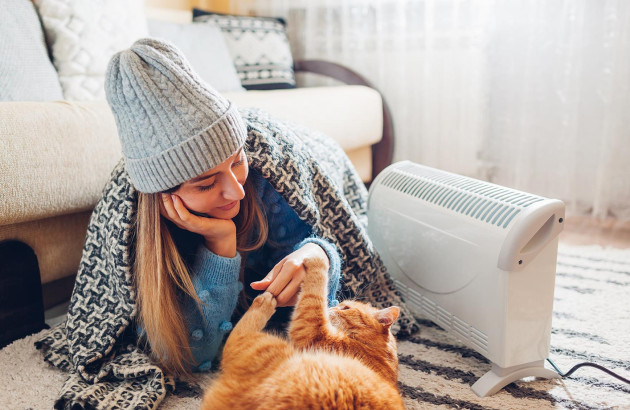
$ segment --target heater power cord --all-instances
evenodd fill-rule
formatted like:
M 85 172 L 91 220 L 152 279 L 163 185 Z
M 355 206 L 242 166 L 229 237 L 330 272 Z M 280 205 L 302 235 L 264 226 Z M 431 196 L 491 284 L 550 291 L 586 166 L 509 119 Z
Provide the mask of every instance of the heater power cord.
M 579 368 L 587 366 L 596 368 L 630 385 L 630 380 L 629 380 L 598 364 L 590 362 L 583 362 L 578 364 L 574 366 L 568 371 L 564 373 L 559 369 L 551 359 L 547 358 L 547 360 L 559 375 L 563 378 L 570 376 L 573 373 Z

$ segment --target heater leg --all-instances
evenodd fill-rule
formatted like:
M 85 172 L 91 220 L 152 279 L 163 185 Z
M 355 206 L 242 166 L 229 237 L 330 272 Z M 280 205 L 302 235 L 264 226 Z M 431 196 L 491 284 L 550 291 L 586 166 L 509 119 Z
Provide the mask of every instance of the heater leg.
M 511 382 L 527 377 L 554 378 L 561 378 L 557 372 L 544 368 L 544 360 L 528 363 L 527 364 L 505 368 L 500 367 L 493 363 L 491 369 L 470 387 L 478 397 L 485 397 L 494 394 Z

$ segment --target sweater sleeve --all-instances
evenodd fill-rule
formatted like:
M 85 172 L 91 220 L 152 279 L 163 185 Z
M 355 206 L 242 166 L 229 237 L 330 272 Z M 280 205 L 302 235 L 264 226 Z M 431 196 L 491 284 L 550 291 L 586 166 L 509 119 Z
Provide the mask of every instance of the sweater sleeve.
M 337 250 L 336 246 L 322 238 L 313 236 L 304 239 L 294 247 L 295 250 L 299 249 L 307 243 L 314 243 L 320 246 L 326 253 L 329 259 L 329 273 L 328 296 L 328 302 L 330 307 L 338 305 L 337 294 L 339 287 L 341 275 L 341 258 Z
M 192 262 L 190 271 L 196 289 L 198 283 L 194 282 L 222 282 L 237 279 L 240 268 L 241 260 L 241 256 L 238 252 L 233 258 L 224 257 L 217 255 L 208 249 L 203 244 L 199 244 L 195 257 Z

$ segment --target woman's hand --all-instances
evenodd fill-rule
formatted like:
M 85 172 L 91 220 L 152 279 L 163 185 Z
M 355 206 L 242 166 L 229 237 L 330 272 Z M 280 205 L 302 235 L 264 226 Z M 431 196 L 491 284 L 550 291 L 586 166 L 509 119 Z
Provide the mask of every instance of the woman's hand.
M 182 229 L 202 235 L 205 240 L 205 244 L 208 249 L 217 255 L 231 258 L 236 256 L 236 227 L 234 223 L 231 219 L 222 219 L 198 216 L 193 214 L 187 209 L 179 196 L 172 194 L 162 194 L 161 214 Z
M 256 290 L 265 290 L 273 294 L 276 298 L 278 307 L 288 306 L 292 306 L 296 304 L 300 286 L 305 276 L 304 260 L 308 257 L 316 256 L 322 258 L 329 265 L 329 261 L 326 252 L 319 245 L 312 243 L 307 243 L 299 249 L 290 254 L 281 260 L 267 275 L 264 279 L 251 283 L 251 287 Z

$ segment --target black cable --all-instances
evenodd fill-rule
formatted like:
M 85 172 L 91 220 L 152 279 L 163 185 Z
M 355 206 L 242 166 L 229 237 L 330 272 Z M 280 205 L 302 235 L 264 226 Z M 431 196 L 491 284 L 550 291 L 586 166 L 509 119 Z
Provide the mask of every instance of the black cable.
M 573 367 L 567 372 L 563 374 L 562 372 L 555 364 L 551 359 L 548 358 L 546 359 L 557 372 L 560 376 L 564 378 L 569 376 L 581 367 L 588 366 L 596 368 L 603 371 L 608 374 L 630 385 L 630 380 L 623 377 L 600 365 L 594 363 L 588 362 L 579 363 Z

